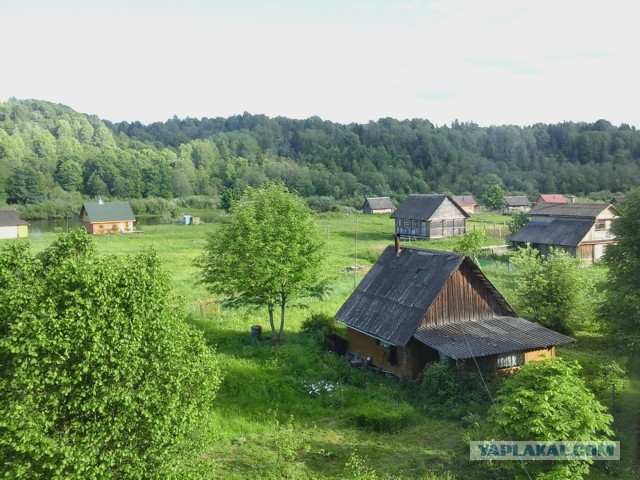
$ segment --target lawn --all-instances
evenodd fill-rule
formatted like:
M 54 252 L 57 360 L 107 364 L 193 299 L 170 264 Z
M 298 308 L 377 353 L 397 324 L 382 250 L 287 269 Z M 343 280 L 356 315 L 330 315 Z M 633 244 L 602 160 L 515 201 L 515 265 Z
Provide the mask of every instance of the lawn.
M 325 273 L 331 280 L 332 289 L 328 298 L 293 306 L 288 310 L 284 344 L 275 347 L 264 341 L 256 344 L 250 337 L 250 327 L 255 324 L 267 325 L 266 311 L 245 309 L 213 311 L 204 317 L 199 314 L 199 302 L 213 297 L 198 283 L 194 261 L 202 251 L 208 235 L 216 231 L 220 224 L 147 226 L 142 234 L 93 237 L 98 249 L 105 254 L 132 254 L 152 247 L 157 251 L 164 267 L 171 275 L 176 295 L 186 304 L 190 322 L 201 331 L 217 351 L 226 375 L 216 402 L 216 415 L 201 433 L 207 440 L 207 451 L 188 465 L 195 475 L 206 478 L 244 479 L 249 478 L 396 478 L 419 479 L 441 478 L 494 479 L 499 473 L 495 468 L 469 461 L 464 432 L 469 424 L 462 418 L 447 419 L 440 413 L 423 408 L 414 386 L 350 366 L 340 358 L 322 350 L 320 335 L 301 332 L 301 323 L 313 312 L 335 313 L 383 249 L 392 243 L 393 221 L 387 216 L 331 214 L 317 215 L 318 225 L 327 242 Z M 616 348 L 597 334 L 579 335 L 577 345 L 560 349 L 559 353 L 591 367 L 596 359 L 625 361 Z M 637 442 L 637 382 L 618 396 L 616 428 L 624 442 Z M 485 273 L 500 288 L 510 282 L 510 270 L 506 263 L 482 261 Z M 412 246 L 439 249 L 452 249 L 456 239 L 445 239 L 426 242 L 411 242 Z M 36 250 L 41 250 L 54 239 L 51 233 L 30 240 Z M 614 478 L 637 478 L 618 465 Z M 610 478 L 602 467 L 593 471 L 590 478 Z M 487 246 L 504 243 L 503 237 L 487 237 Z M 492 217 L 470 223 L 478 225 L 501 222 Z M 382 426 L 375 429 L 362 420 L 363 415 Z M 637 448 L 623 447 L 632 457 L 637 460 Z

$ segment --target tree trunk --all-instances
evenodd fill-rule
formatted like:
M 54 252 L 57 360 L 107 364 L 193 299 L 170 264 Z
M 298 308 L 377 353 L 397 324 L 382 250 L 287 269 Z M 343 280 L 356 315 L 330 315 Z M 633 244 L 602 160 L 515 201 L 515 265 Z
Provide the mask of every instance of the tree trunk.
M 278 341 L 281 342 L 282 340 L 284 325 L 285 320 L 286 298 L 286 294 L 281 294 L 280 307 L 280 326 L 278 336 Z
M 274 310 L 273 305 L 268 305 L 268 310 L 269 320 L 271 331 L 271 338 L 274 343 L 276 340 L 276 333 L 274 321 Z

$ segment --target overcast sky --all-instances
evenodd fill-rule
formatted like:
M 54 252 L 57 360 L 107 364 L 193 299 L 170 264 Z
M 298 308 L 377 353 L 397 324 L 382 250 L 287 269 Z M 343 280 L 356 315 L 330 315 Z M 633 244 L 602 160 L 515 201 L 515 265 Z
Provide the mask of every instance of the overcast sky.
M 624 122 L 640 128 L 639 3 L 635 0 L 424 0 L 402 1 L 380 0 L 253 0 L 0 0 L 0 37 L 1 53 L 0 100 L 33 98 L 64 104 L 79 112 L 93 114 L 112 121 L 164 121 L 171 117 L 224 117 L 245 112 L 293 118 L 317 117 L 342 123 L 364 123 L 384 117 L 428 119 L 437 125 L 449 124 L 455 119 L 487 125 L 549 123 L 606 119 L 617 125 Z

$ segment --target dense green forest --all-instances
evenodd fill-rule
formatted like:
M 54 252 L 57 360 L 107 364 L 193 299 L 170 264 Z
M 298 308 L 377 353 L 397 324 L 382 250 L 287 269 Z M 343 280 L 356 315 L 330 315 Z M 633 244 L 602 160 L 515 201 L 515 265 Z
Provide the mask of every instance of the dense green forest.
M 409 192 L 467 194 L 482 197 L 490 185 L 499 184 L 509 193 L 535 197 L 538 193 L 557 192 L 606 200 L 613 194 L 640 185 L 640 132 L 625 123 L 617 127 L 605 120 L 589 123 L 536 124 L 532 126 L 502 126 L 480 127 L 473 123 L 454 122 L 449 126 L 436 126 L 424 119 L 398 121 L 387 118 L 365 124 L 338 124 L 315 117 L 303 120 L 247 114 L 224 118 L 176 118 L 147 125 L 136 122 L 110 123 L 92 115 L 80 114 L 67 107 L 43 101 L 11 99 L 0 105 L 0 204 L 34 204 L 59 201 L 74 202 L 87 197 L 130 198 L 186 198 L 200 196 L 223 199 L 247 186 L 256 186 L 267 180 L 282 182 L 306 198 L 313 208 L 328 209 L 335 205 L 360 206 L 365 196 L 387 195 L 400 201 Z

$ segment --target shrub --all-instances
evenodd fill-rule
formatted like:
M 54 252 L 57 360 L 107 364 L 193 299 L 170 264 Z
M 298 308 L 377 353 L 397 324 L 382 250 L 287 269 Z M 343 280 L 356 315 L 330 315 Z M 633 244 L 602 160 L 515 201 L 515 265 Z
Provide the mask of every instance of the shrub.
M 410 405 L 404 402 L 396 403 L 389 403 L 378 400 L 371 400 L 365 404 L 355 408 L 355 412 L 351 414 L 351 418 L 354 424 L 359 427 L 368 430 L 381 433 L 395 433 L 400 431 L 414 422 L 416 415 L 414 408 Z
M 314 312 L 301 323 L 301 331 L 305 333 L 316 333 L 320 332 L 323 334 L 332 334 L 337 333 L 338 330 L 337 323 L 334 316 L 328 314 L 323 312 Z

